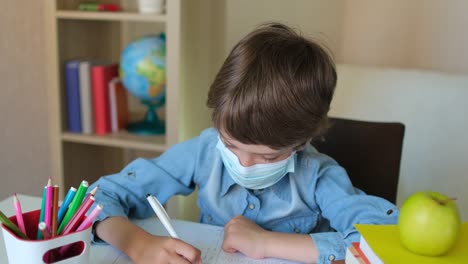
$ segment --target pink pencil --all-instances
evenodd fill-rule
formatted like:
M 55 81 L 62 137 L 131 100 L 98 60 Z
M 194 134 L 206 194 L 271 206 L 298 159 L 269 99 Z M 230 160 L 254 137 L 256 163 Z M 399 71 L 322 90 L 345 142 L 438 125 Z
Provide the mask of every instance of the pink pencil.
M 103 207 L 101 204 L 98 204 L 85 219 L 79 226 L 76 230 L 76 232 L 78 232 L 86 229 L 92 225 L 92 223 L 94 220 L 99 214 L 102 211 Z
M 14 205 L 16 213 L 17 222 L 20 229 L 24 234 L 27 234 L 24 222 L 22 210 L 21 205 L 16 193 L 15 193 L 13 198 L 14 200 Z
M 83 202 L 70 220 L 61 233 L 61 235 L 66 235 L 70 233 L 74 232 L 79 225 L 82 220 L 85 216 L 86 212 L 87 212 L 94 202 L 95 200 L 94 196 L 90 195 L 88 195 L 88 196 Z
M 51 179 L 50 177 L 47 184 L 46 193 L 46 204 L 44 221 L 48 230 L 51 230 L 52 213 L 53 195 L 53 187 L 51 183 Z

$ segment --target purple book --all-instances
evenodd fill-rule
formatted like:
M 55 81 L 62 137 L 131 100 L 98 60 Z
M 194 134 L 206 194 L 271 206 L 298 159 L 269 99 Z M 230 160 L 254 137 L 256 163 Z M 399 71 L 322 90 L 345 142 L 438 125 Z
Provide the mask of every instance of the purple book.
M 81 133 L 82 131 L 81 115 L 80 96 L 79 70 L 79 61 L 73 60 L 66 62 L 65 70 L 65 78 L 66 98 L 67 120 L 68 130 L 71 132 Z

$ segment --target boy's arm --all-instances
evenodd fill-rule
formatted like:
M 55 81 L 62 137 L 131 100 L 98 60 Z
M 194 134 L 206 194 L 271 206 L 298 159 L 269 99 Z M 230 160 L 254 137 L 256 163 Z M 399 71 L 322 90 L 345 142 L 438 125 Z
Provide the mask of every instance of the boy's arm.
M 309 235 L 305 234 L 295 234 L 285 233 L 271 232 L 267 231 L 265 239 L 265 257 L 270 257 L 293 260 L 303 263 L 317 263 L 318 252 L 316 248 L 314 242 Z
M 174 262 L 179 263 L 201 263 L 201 251 L 180 240 L 166 237 L 153 236 L 123 217 L 110 217 L 103 221 L 96 224 L 95 229 L 96 234 L 102 239 L 121 251 L 131 258 L 134 263 L 170 263 Z
M 270 257 L 286 259 L 297 261 L 303 263 L 318 263 L 318 256 L 319 254 L 317 249 L 315 243 L 309 234 L 295 234 L 287 233 L 271 232 L 267 231 L 265 242 L 266 257 Z M 334 256 L 329 258 L 328 259 L 328 263 L 338 264 L 339 263 L 344 263 L 344 260 L 337 260 Z
M 223 251 L 234 253 L 238 251 L 250 257 L 258 259 L 271 257 L 298 261 L 304 263 L 317 263 L 318 252 L 310 235 L 306 234 L 292 234 L 266 231 L 252 221 L 242 216 L 237 216 L 225 225 L 224 231 Z
M 230 253 L 240 252 L 252 258 L 258 259 L 265 258 L 277 258 L 297 261 L 303 263 L 344 263 L 341 260 L 333 255 L 329 255 L 328 257 L 319 259 L 319 252 L 316 244 L 310 234 L 298 234 L 284 233 L 268 231 L 263 229 L 252 221 L 242 216 L 236 216 L 225 225 L 224 230 L 223 250 Z M 329 241 L 327 242 L 320 240 L 322 245 L 327 244 L 332 247 L 335 248 L 342 243 L 342 239 L 338 233 L 327 232 L 323 238 L 328 237 Z
M 396 224 L 398 216 L 398 208 L 393 204 L 381 198 L 364 194 L 361 190 L 355 188 L 352 184 L 345 170 L 334 162 L 324 162 L 319 170 L 316 186 L 313 192 L 315 201 L 320 209 L 321 217 L 329 221 L 329 225 L 335 232 L 324 232 L 312 233 L 311 236 L 319 253 L 318 262 L 327 263 L 331 259 L 344 259 L 346 248 L 350 246 L 352 242 L 359 242 L 360 235 L 354 227 L 354 224 L 364 223 L 369 224 Z

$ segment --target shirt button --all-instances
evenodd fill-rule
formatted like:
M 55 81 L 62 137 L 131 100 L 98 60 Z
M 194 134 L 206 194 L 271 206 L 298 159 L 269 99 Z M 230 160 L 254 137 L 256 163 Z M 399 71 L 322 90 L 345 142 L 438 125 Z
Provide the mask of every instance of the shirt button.
M 207 218 L 207 219 L 210 223 L 213 219 L 211 215 L 208 215 Z
M 255 210 L 255 205 L 254 204 L 250 204 L 249 207 L 249 209 L 253 210 L 254 208 Z
M 335 260 L 335 256 L 333 255 L 329 255 L 328 258 L 329 261 L 334 261 Z
M 294 232 L 296 233 L 300 233 L 300 229 L 296 227 L 295 229 L 294 227 Z

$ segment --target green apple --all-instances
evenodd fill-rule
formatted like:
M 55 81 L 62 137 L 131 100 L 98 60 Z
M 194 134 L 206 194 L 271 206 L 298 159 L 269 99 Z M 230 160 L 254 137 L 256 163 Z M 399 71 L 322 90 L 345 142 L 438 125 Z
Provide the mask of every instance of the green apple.
M 460 229 L 461 222 L 457 206 L 454 200 L 440 193 L 431 191 L 421 191 L 413 194 L 404 202 L 401 208 L 398 223 L 400 239 L 403 246 L 414 253 L 427 256 L 438 256 L 446 253 L 456 244 Z

